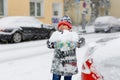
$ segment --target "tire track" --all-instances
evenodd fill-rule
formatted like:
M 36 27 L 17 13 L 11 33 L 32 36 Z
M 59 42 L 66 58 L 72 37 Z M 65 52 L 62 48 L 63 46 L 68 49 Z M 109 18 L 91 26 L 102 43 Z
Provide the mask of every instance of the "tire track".
M 19 57 L 18 56 L 13 58 L 11 58 L 0 60 L 0 64 L 13 61 L 19 60 L 33 58 L 31 57 L 36 57 L 48 54 L 50 54 L 54 51 L 46 51 L 42 53 L 37 52 L 39 53 L 35 53 L 30 55 L 26 55 Z
M 26 43 L 28 44 L 24 43 L 20 43 L 14 44 L 3 45 L 0 45 L 0 54 L 7 51 L 17 50 L 22 49 L 23 49 L 27 48 L 25 49 L 37 47 L 40 46 L 38 47 L 46 45 L 46 40 L 44 41 L 41 42 L 41 41 Z

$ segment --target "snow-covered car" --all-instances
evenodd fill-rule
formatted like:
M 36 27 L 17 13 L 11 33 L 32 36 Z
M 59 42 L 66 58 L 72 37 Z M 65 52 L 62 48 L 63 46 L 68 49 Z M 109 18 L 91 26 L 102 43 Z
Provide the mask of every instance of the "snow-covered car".
M 100 17 L 96 18 L 96 19 L 93 25 L 94 25 L 95 30 L 96 34 L 98 32 L 111 32 L 120 31 L 120 23 L 118 19 L 112 16 L 104 16 Z
M 53 31 L 55 31 L 55 29 L 50 27 L 49 27 L 48 23 L 47 25 L 43 23 L 37 19 L 33 17 L 25 16 L 13 16 L 9 17 L 5 17 L 0 19 L 0 41 L 14 42 L 15 43 L 20 42 L 24 40 L 33 40 L 45 38 L 49 38 Z
M 81 80 L 119 80 L 120 78 L 120 63 L 119 65 L 120 61 L 120 42 L 119 44 L 120 38 L 118 37 L 111 37 L 109 38 L 101 39 L 94 43 L 89 44 L 89 46 L 87 52 L 85 56 L 85 60 L 83 61 L 81 73 Z

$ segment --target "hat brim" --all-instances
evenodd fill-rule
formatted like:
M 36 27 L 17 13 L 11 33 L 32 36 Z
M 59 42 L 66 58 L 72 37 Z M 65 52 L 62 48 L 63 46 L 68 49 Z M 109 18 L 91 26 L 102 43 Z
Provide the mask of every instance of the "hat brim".
M 58 23 L 58 28 L 62 25 L 67 25 L 70 30 L 72 27 L 71 23 L 70 23 L 66 21 L 62 21 Z

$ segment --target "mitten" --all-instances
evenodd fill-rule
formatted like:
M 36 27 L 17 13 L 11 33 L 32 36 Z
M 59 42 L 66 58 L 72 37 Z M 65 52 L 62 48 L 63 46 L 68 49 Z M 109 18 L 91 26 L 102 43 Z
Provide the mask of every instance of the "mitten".
M 79 48 L 85 45 L 85 38 L 81 37 L 77 43 L 77 47 Z
M 48 39 L 47 43 L 47 47 L 51 49 L 52 48 L 56 48 L 54 46 L 54 42 L 50 42 Z

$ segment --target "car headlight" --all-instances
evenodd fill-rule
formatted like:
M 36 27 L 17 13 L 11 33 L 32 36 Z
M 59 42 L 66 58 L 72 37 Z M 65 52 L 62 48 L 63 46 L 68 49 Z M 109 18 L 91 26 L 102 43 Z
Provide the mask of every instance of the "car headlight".
M 2 29 L 0 29 L 0 32 L 4 32 L 4 30 Z
M 0 32 L 12 32 L 14 30 L 12 29 L 0 29 Z

